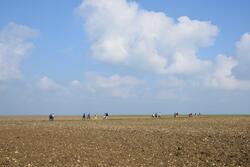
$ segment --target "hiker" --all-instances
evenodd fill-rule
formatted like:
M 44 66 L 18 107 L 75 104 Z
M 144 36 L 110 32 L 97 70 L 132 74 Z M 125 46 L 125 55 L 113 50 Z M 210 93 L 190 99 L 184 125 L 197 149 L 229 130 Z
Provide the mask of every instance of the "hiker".
M 192 113 L 188 113 L 190 114 L 187 116 L 192 117 Z
M 90 113 L 87 114 L 87 119 L 90 119 Z
M 179 113 L 177 112 L 174 113 L 174 118 L 177 118 L 179 115 Z
M 49 121 L 53 121 L 54 119 L 54 113 L 51 113 L 49 116 Z
M 158 114 L 156 112 L 155 114 L 155 118 L 158 118 Z
M 107 111 L 104 115 L 104 119 L 107 119 L 109 115 Z
M 86 117 L 85 113 L 83 113 L 82 118 L 83 121 Z

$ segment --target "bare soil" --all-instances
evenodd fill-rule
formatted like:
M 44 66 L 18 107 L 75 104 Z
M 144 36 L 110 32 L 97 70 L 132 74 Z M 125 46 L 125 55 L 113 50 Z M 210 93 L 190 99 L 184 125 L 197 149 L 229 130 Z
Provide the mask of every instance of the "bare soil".
M 250 116 L 244 116 L 199 117 L 185 118 L 179 118 L 165 117 L 156 119 L 143 117 L 112 117 L 107 120 L 100 119 L 94 120 L 81 120 L 81 117 L 55 117 L 55 121 L 48 121 L 48 117 L 18 117 L 0 117 L 0 166 L 25 166 L 29 167 L 34 166 L 56 166 L 60 167 L 65 166 L 156 166 L 217 166 L 250 167 Z

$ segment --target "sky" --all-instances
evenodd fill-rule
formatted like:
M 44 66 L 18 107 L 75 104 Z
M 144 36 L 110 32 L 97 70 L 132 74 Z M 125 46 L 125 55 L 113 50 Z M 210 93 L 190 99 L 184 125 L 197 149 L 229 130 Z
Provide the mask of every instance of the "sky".
M 59 115 L 79 115 L 83 113 L 100 114 L 107 112 L 111 114 L 150 114 L 157 112 L 163 114 L 172 114 L 176 112 L 183 114 L 193 113 L 212 114 L 250 114 L 250 1 L 246 0 L 208 0 L 204 1 L 198 0 L 183 1 L 177 0 L 159 0 L 155 1 L 141 0 L 60 0 L 49 1 L 27 0 L 1 0 L 0 5 L 0 115 L 46 115 L 52 112 Z

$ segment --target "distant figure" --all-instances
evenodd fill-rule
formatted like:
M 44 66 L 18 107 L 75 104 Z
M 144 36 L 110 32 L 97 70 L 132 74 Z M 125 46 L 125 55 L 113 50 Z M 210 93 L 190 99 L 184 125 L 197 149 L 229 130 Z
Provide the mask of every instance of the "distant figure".
M 97 119 L 97 115 L 96 113 L 94 119 Z
M 174 118 L 177 118 L 179 115 L 179 113 L 177 112 L 174 113 Z
M 55 116 L 54 117 L 54 113 L 51 113 L 49 116 L 49 121 L 53 121 Z
M 82 120 L 86 119 L 86 117 L 85 113 L 83 113 Z
M 191 113 L 190 112 L 188 116 L 191 117 L 194 115 Z
M 90 113 L 87 114 L 87 119 L 88 119 L 92 118 L 90 117 Z
M 157 114 L 156 112 L 152 114 L 153 119 L 154 118 L 156 118 L 160 117 L 158 113 Z
M 107 111 L 104 115 L 104 119 L 107 119 L 109 115 Z

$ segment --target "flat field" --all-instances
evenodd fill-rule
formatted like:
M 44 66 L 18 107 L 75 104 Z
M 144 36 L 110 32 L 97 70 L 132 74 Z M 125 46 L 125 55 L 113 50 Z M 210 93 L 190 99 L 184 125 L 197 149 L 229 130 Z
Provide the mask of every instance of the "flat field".
M 233 166 L 250 167 L 250 116 L 207 116 L 187 118 L 179 117 L 181 118 L 164 117 L 156 119 L 148 117 L 111 117 L 106 120 L 100 118 L 95 120 L 81 120 L 81 117 L 73 117 L 59 116 L 55 118 L 55 121 L 48 121 L 47 117 L 21 117 L 0 117 L 0 166 L 25 166 L 29 167 L 34 166 L 56 166 L 60 167 L 65 166 L 156 166 L 216 166 L 220 167 L 225 166 Z

